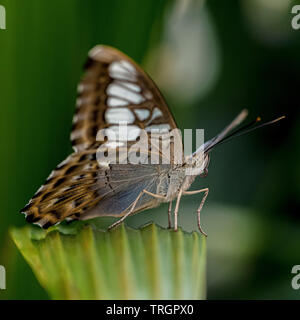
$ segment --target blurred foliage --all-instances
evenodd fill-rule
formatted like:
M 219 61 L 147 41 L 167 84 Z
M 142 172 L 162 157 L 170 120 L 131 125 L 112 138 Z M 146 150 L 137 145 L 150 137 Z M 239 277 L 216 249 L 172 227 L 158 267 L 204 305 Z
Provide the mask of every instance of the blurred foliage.
M 122 225 L 108 232 L 92 224 L 80 223 L 75 227 L 76 223 L 67 227 L 55 227 L 47 232 L 33 226 L 28 226 L 21 228 L 14 228 L 11 233 L 15 243 L 26 260 L 30 265 L 41 284 L 53 299 L 173 299 L 206 299 L 206 237 L 197 233 L 187 233 L 179 229 L 177 233 L 172 230 L 159 228 L 152 223 L 137 230 Z
M 47 1 L 33 0 L 1 0 L 7 11 L 7 30 L 0 30 L 0 94 L 1 98 L 0 119 L 1 170 L 0 193 L 2 207 L 0 217 L 0 263 L 7 268 L 7 291 L 0 291 L 0 298 L 31 299 L 48 298 L 7 235 L 10 226 L 23 226 L 25 222 L 19 211 L 44 181 L 52 169 L 71 152 L 69 135 L 76 96 L 76 88 L 88 50 L 96 44 L 103 43 L 119 48 L 145 67 L 163 91 L 180 128 L 204 128 L 207 139 L 216 134 L 244 107 L 250 108 L 250 118 L 258 115 L 267 120 L 285 114 L 286 120 L 219 147 L 213 153 L 208 176 L 205 180 L 197 179 L 193 188 L 209 186 L 210 193 L 202 213 L 203 224 L 208 234 L 208 298 L 299 298 L 299 292 L 291 288 L 291 267 L 299 263 L 300 189 L 300 125 L 298 92 L 300 85 L 300 32 L 291 28 L 291 7 L 297 1 L 233 0 L 224 1 L 212 0 L 203 1 L 197 0 L 157 1 L 119 0 L 110 1 L 82 0 Z M 128 218 L 128 224 L 133 226 L 154 220 L 162 225 L 166 224 L 166 206 Z M 192 228 L 196 226 L 195 210 L 200 199 L 196 196 L 182 202 L 180 224 Z M 190 94 L 177 94 L 187 89 Z

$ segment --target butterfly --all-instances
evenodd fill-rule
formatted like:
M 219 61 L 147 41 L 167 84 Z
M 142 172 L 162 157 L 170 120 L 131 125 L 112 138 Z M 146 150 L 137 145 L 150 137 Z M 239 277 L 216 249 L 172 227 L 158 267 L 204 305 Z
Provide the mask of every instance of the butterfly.
M 84 75 L 78 86 L 78 94 L 71 132 L 71 140 L 74 152 L 56 167 L 45 182 L 21 211 L 26 217 L 26 221 L 36 224 L 43 228 L 47 228 L 63 221 L 82 220 L 105 216 L 111 216 L 120 218 L 108 228 L 114 227 L 124 221 L 128 216 L 156 206 L 163 202 L 169 202 L 168 217 L 168 225 L 171 229 L 172 204 L 175 199 L 174 218 L 174 230 L 178 229 L 178 214 L 181 197 L 185 195 L 203 194 L 197 213 L 197 221 L 200 232 L 206 235 L 201 226 L 200 213 L 209 192 L 208 188 L 190 191 L 189 188 L 197 176 L 204 177 L 207 173 L 211 149 L 235 136 L 254 130 L 253 125 L 260 120 L 259 118 L 239 129 L 232 132 L 246 117 L 248 112 L 244 110 L 219 134 L 206 142 L 191 155 L 184 157 L 181 136 L 176 130 L 177 125 L 160 91 L 147 74 L 130 58 L 116 49 L 108 46 L 98 45 L 90 51 L 85 67 Z M 143 145 L 139 150 L 147 161 L 131 163 L 120 161 L 123 149 L 126 158 L 136 153 L 135 147 L 141 137 L 141 133 L 144 133 Z M 110 153 L 118 156 L 119 161 L 115 162 L 106 155 Z M 99 148 L 105 150 L 106 156 L 98 158 Z M 255 127 L 256 128 L 275 122 L 283 117 L 274 120 Z M 150 161 L 154 152 L 158 161 L 154 163 Z M 187 168 L 198 169 L 187 175 Z M 170 139 L 166 139 L 171 131 L 176 133 Z M 168 149 L 167 153 L 162 152 L 160 146 Z M 126 134 L 123 128 L 126 124 Z

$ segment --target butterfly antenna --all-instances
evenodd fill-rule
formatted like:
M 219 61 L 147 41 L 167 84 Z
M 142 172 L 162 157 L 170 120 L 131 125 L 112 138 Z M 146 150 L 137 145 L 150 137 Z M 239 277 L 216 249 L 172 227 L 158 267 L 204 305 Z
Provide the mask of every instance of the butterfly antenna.
M 218 145 L 222 144 L 225 142 L 227 142 L 236 137 L 246 134 L 255 130 L 263 127 L 277 122 L 285 118 L 285 116 L 281 116 L 273 120 L 263 123 L 259 125 L 255 126 L 255 124 L 261 121 L 261 118 L 259 117 L 242 127 L 233 132 L 229 135 L 225 137 L 221 140 L 215 144 L 211 147 L 206 150 L 207 151 L 211 149 L 215 146 Z

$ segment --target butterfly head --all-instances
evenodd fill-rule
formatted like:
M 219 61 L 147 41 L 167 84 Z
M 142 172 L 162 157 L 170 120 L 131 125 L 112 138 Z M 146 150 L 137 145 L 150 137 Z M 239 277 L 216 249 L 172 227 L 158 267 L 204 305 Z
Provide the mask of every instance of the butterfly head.
M 202 177 L 206 176 L 208 172 L 208 168 L 210 160 L 210 154 L 208 153 L 203 152 L 203 146 L 202 148 L 200 147 L 192 156 L 187 159 L 186 164 L 186 175 L 196 176 L 200 176 Z

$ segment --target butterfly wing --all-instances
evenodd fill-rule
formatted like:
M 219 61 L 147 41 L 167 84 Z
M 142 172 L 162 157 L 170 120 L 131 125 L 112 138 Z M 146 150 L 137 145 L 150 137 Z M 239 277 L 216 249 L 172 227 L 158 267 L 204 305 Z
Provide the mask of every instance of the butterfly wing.
M 128 144 L 135 142 L 140 130 L 144 129 L 148 132 L 153 129 L 162 133 L 177 128 L 175 121 L 160 92 L 154 83 L 150 78 L 137 64 L 124 54 L 113 48 L 101 45 L 93 48 L 89 53 L 89 57 L 85 67 L 85 73 L 83 78 L 78 87 L 78 91 L 77 108 L 73 120 L 71 139 L 73 147 L 76 152 L 82 150 L 90 148 L 96 143 L 97 132 L 102 129 L 107 129 L 107 133 L 117 131 L 119 123 L 126 123 L 128 131 Z
M 96 204 L 97 196 L 96 192 L 91 187 L 96 184 L 99 168 L 96 159 L 96 153 L 92 150 L 72 154 L 54 169 L 44 184 L 40 188 L 26 206 L 20 211 L 26 214 L 26 220 L 46 228 L 55 224 L 71 216 L 79 217 L 84 210 Z
M 145 188 L 150 191 L 154 189 L 159 178 L 158 171 L 158 166 L 134 165 L 129 164 L 119 165 L 113 165 L 106 167 L 102 167 L 96 159 L 96 150 L 91 149 L 72 154 L 53 171 L 50 176 L 22 211 L 26 214 L 26 220 L 46 228 L 66 219 L 79 219 L 86 215 L 88 216 L 95 215 L 118 216 L 122 215 L 135 199 L 140 191 Z M 140 207 L 147 201 L 146 197 L 139 204 Z M 96 209 L 89 213 L 94 208 Z
M 120 149 L 120 137 L 113 135 L 119 128 L 122 123 L 127 123 L 126 148 L 135 143 L 140 131 L 144 129 L 150 137 L 150 132 L 154 130 L 158 136 L 157 140 L 162 139 L 173 129 L 178 128 L 161 94 L 153 82 L 140 67 L 124 54 L 115 49 L 105 46 L 97 46 L 90 51 L 83 78 L 78 87 L 78 93 L 77 106 L 73 121 L 71 140 L 75 152 L 70 156 L 53 171 L 45 183 L 22 211 L 26 216 L 27 221 L 35 223 L 45 228 L 64 220 L 106 215 L 122 216 L 132 204 L 140 192 L 144 189 L 155 193 L 162 173 L 161 166 L 140 164 L 99 164 L 96 152 L 97 148 L 105 143 L 108 148 Z M 143 195 L 134 211 L 155 206 L 157 203 L 149 195 Z M 165 138 L 166 144 L 171 146 L 171 163 L 174 155 L 174 140 L 170 142 Z M 97 137 L 100 130 L 105 130 L 106 140 L 98 141 Z M 176 130 L 176 141 L 180 143 L 179 149 L 182 149 L 181 138 Z M 163 154 L 158 149 L 161 159 Z M 170 167 L 166 166 L 165 171 Z

